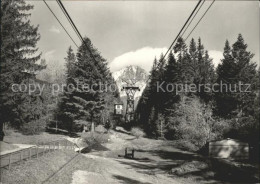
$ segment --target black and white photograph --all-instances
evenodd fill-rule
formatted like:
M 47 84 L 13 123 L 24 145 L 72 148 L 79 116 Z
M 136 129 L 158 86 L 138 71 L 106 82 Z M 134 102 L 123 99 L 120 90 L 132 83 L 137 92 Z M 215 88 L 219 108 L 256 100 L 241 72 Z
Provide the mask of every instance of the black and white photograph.
M 94 0 L 0 0 L 0 157 L 0 184 L 240 184 L 260 183 L 260 132 L 259 128 L 260 106 L 260 2 L 255 0 Z

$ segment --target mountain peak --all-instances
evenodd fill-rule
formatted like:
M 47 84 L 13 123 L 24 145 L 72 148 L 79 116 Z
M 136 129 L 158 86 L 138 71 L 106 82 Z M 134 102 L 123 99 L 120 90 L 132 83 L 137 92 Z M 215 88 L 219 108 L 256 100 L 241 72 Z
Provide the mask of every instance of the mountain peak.
M 135 108 L 146 86 L 146 82 L 148 78 L 148 73 L 142 68 L 138 66 L 134 65 L 129 65 L 124 68 L 112 73 L 112 75 L 115 80 L 117 85 L 120 92 L 120 96 L 124 103 L 126 108 L 126 98 L 127 98 L 126 94 L 124 90 L 122 91 L 121 89 L 125 86 L 129 85 L 133 85 L 140 88 L 140 91 L 136 91 L 135 96 Z
M 148 75 L 146 71 L 140 67 L 135 65 L 129 65 L 117 71 L 112 74 L 114 78 L 116 81 L 122 79 L 120 80 L 125 79 L 131 79 L 144 80 L 146 79 Z
M 127 86 L 127 84 L 128 82 L 128 85 L 132 85 L 136 86 L 140 88 L 140 91 L 137 91 L 135 97 L 140 97 L 146 85 L 146 81 L 148 77 L 148 75 L 146 71 L 140 67 L 135 65 L 130 65 L 117 71 L 112 73 L 112 75 L 115 80 L 120 91 L 120 96 L 126 96 L 125 92 L 120 90 L 123 88 L 121 87 Z

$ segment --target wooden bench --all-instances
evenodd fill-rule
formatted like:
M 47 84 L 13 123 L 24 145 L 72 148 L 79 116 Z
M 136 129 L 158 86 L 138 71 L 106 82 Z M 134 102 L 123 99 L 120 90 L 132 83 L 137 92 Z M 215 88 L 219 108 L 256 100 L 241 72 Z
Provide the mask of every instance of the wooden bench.
M 128 148 L 130 149 L 126 148 L 125 148 L 125 156 L 123 157 L 128 158 L 132 158 L 133 159 L 134 158 L 134 154 L 135 150 L 133 149 Z M 130 153 L 127 152 L 130 151 Z

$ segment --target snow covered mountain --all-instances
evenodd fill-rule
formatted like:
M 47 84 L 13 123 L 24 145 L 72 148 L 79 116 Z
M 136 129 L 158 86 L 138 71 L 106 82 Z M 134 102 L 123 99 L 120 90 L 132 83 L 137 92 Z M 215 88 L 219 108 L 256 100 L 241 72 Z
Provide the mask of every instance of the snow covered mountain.
M 135 103 L 137 103 L 139 99 L 142 94 L 143 90 L 144 90 L 146 85 L 146 81 L 148 77 L 148 75 L 146 71 L 138 66 L 134 66 L 130 65 L 118 71 L 112 73 L 112 75 L 116 82 L 120 92 L 120 96 L 123 100 L 126 98 L 126 94 L 125 91 L 121 91 L 121 90 L 125 85 L 126 87 L 128 82 L 131 86 L 132 85 L 136 86 L 140 88 L 140 91 L 136 91 L 135 96 Z

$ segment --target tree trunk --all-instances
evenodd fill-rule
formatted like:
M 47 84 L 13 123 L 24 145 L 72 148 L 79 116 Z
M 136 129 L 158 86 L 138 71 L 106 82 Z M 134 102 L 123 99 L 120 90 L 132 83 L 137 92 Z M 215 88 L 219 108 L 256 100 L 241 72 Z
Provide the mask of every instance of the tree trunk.
M 93 121 L 91 124 L 91 132 L 94 132 L 95 130 L 95 125 Z
M 0 141 L 3 141 L 4 137 L 4 124 L 2 121 L 0 124 Z

